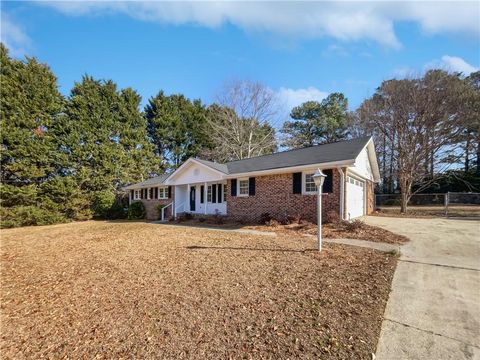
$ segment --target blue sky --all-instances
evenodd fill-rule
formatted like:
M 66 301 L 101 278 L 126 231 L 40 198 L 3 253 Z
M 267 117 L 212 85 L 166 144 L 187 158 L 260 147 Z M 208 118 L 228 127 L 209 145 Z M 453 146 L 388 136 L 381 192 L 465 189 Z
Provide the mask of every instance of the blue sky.
M 262 82 L 278 95 L 279 101 L 285 109 L 307 100 L 319 100 L 334 91 L 343 92 L 349 99 L 352 110 L 373 93 L 382 80 L 420 73 L 431 66 L 468 73 L 480 68 L 480 2 L 392 2 L 239 2 L 207 3 L 123 2 L 10 2 L 2 1 L 1 37 L 15 57 L 36 56 L 40 61 L 48 63 L 58 78 L 62 93 L 68 94 L 74 82 L 86 73 L 100 79 L 112 79 L 122 87 L 132 86 L 143 96 L 143 103 L 162 89 L 167 93 L 182 93 L 191 98 L 198 98 L 207 103 L 212 102 L 224 83 L 233 79 L 248 79 Z

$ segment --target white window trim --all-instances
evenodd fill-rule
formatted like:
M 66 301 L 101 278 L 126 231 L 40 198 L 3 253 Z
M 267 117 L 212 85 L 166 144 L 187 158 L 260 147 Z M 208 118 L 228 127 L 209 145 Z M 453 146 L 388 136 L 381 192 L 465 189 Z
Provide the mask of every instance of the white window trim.
M 237 181 L 237 196 L 240 197 L 248 197 L 249 195 L 249 178 L 238 178 Z M 240 191 L 240 182 L 242 181 L 247 181 L 247 189 L 248 193 L 246 194 L 241 194 Z
M 134 193 L 133 200 L 140 200 L 140 191 L 141 190 L 137 189 L 133 191 L 135 192 Z
M 302 194 L 305 195 L 315 195 L 317 194 L 317 190 L 313 191 L 307 191 L 306 188 L 306 175 L 312 174 L 312 175 L 314 174 L 316 170 L 308 170 L 310 171 L 306 171 L 302 172 Z
M 213 191 L 212 184 L 208 185 L 207 186 L 207 195 L 206 202 L 207 204 L 212 203 L 213 195 Z
M 158 187 L 158 199 L 163 200 L 168 199 L 168 187 Z M 163 196 L 161 196 L 161 193 L 163 193 Z

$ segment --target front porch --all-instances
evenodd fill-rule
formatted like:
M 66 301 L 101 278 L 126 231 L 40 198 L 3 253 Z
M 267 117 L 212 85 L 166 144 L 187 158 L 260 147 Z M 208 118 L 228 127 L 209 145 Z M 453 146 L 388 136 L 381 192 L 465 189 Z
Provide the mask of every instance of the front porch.
M 176 185 L 174 187 L 175 200 L 174 207 L 174 216 L 176 217 L 178 214 L 183 213 L 210 215 L 218 214 L 223 215 L 227 215 L 226 188 L 226 181 L 218 181 L 216 182 L 207 182 L 190 184 Z

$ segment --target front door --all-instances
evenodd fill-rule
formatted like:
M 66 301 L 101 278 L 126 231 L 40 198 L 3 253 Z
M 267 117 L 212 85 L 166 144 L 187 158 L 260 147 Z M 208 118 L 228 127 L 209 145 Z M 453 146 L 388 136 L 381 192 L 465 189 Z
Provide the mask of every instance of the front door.
M 190 211 L 194 212 L 196 210 L 195 205 L 196 205 L 195 196 L 196 189 L 195 187 L 191 187 L 190 190 Z

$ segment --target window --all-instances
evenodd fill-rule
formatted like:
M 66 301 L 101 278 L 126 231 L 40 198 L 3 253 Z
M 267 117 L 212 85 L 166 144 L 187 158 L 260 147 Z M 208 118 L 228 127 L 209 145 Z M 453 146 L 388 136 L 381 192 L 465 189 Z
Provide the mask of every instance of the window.
M 167 199 L 168 197 L 168 188 L 162 187 L 161 186 L 158 190 L 158 198 L 161 199 Z
M 248 196 L 249 194 L 249 180 L 247 179 L 239 179 L 238 182 L 238 196 Z
M 314 173 L 307 173 L 309 174 L 305 174 L 305 178 L 304 184 L 305 182 L 305 188 L 304 192 L 306 193 L 313 194 L 317 192 L 317 188 L 314 182 L 314 181 L 313 177 Z
M 223 186 L 223 201 L 226 202 L 227 200 L 227 186 L 225 183 Z
M 134 190 L 134 200 L 139 200 L 140 198 L 140 190 Z
M 210 184 L 207 188 L 207 202 L 212 202 L 212 187 Z

